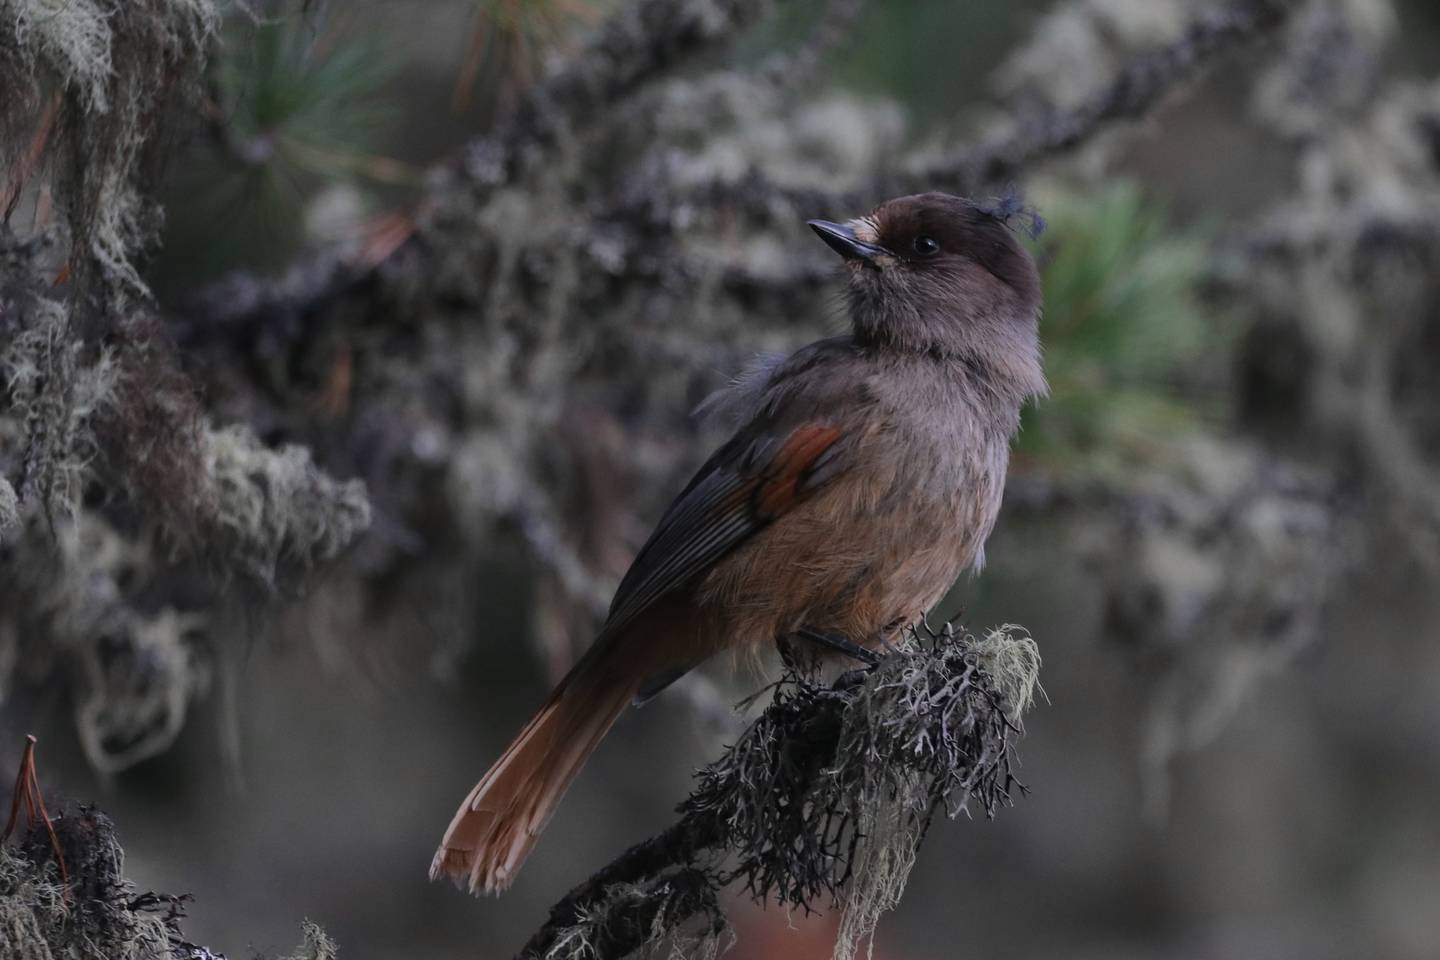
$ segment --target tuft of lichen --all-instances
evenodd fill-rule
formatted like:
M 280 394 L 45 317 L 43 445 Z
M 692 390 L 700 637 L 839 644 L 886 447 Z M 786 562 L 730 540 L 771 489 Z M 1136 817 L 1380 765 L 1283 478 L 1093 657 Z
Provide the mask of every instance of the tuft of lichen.
M 25 92 L 7 106 L 0 137 L 0 160 L 7 169 L 5 188 L 20 191 L 6 201 L 32 204 L 31 236 L 6 234 L 1 245 L 22 270 L 2 278 L 0 295 L 17 305 L 18 329 L 3 358 L 11 403 L 26 426 L 23 471 L 17 492 L 22 504 L 36 499 L 51 521 L 74 512 L 83 484 L 82 470 L 96 457 L 94 422 L 114 400 L 118 377 L 113 338 L 151 303 L 136 262 L 153 235 L 160 214 L 146 195 L 156 167 L 157 126 L 174 103 L 199 97 L 204 51 L 219 19 L 215 0 L 0 0 L 0 89 Z M 38 215 L 52 200 L 59 217 Z
M 851 835 L 857 839 L 846 886 L 838 893 L 843 909 L 834 960 L 851 960 L 863 942 L 873 951 L 873 933 L 880 915 L 898 906 L 930 819 L 938 809 L 953 818 L 977 802 L 988 816 L 1008 800 L 1011 784 L 1009 735 L 1022 712 L 1031 704 L 1041 664 L 1036 643 L 1023 629 L 1009 624 L 989 630 L 982 638 L 942 639 L 932 648 L 921 643 L 918 632 L 886 658 L 862 686 L 848 711 L 836 754 L 836 764 L 821 781 L 821 790 L 810 800 L 832 817 L 849 818 Z
M 190 960 L 197 955 L 179 933 L 182 898 L 138 892 L 124 876 L 124 856 L 109 818 L 93 809 L 85 808 L 53 819 L 59 854 L 65 862 L 65 880 L 61 874 L 50 835 L 41 825 L 32 826 L 15 850 L 0 847 L 0 956 L 22 960 L 64 960 L 95 957 L 110 960 Z
M 0 7 L 0 11 L 10 23 L 17 48 L 33 70 L 37 60 L 52 69 L 66 86 L 72 88 L 87 109 L 97 112 L 107 112 L 111 106 L 109 75 L 111 71 L 113 34 L 105 11 L 100 4 L 84 0 L 6 0 Z
M 1137 52 L 1172 40 L 1185 26 L 1193 5 L 1183 0 L 1076 0 L 1055 6 L 1038 20 L 1031 36 L 1012 51 L 991 78 L 995 91 L 1013 103 L 1024 105 L 1038 101 L 1063 108 L 1074 108 L 1102 89 L 1121 65 Z
M 337 960 L 339 953 L 337 945 L 319 925 L 307 918 L 302 924 L 302 940 L 295 950 L 274 960 Z
M 104 635 L 99 643 L 81 645 L 77 651 L 81 675 L 75 693 L 74 717 L 77 732 L 88 759 L 96 769 L 106 773 L 118 772 L 167 749 L 181 733 L 191 702 L 209 688 L 212 673 L 200 639 L 208 622 L 205 616 L 165 607 L 153 614 L 125 616 L 117 633 Z
M 56 199 L 65 213 L 76 292 L 99 298 L 98 308 L 113 310 L 148 292 L 134 264 L 137 255 L 153 233 L 157 215 L 145 196 L 148 156 L 156 122 L 172 99 L 192 97 L 198 92 L 204 50 L 219 21 L 215 0 L 3 0 L 0 13 L 19 56 L 5 59 L 0 84 L 19 91 L 54 86 L 64 98 L 62 130 L 51 150 Z M 97 317 L 97 325 L 115 320 Z
M 0 845 L 0 956 L 8 960 L 224 960 L 224 955 L 186 940 L 181 926 L 189 896 L 140 891 L 125 875 L 125 856 L 110 818 L 96 809 L 84 806 L 52 818 L 53 836 L 42 822 L 31 824 L 13 847 Z M 338 948 L 319 926 L 307 920 L 303 927 L 301 944 L 293 953 L 276 960 L 337 960 Z
M 618 883 L 607 887 L 602 898 L 578 909 L 572 923 L 557 931 L 552 944 L 542 956 L 544 960 L 598 960 L 631 954 L 636 944 L 644 944 L 643 953 L 656 957 L 663 951 L 676 960 L 709 960 L 717 955 L 729 927 L 719 906 L 715 882 L 705 871 L 689 868 L 642 883 Z M 683 932 L 697 914 L 706 918 L 699 933 Z
M 7 533 L 19 523 L 19 505 L 18 498 L 13 487 L 8 480 L 0 476 L 0 537 Z
M 75 515 L 88 466 L 98 453 L 94 426 L 113 401 L 118 373 L 112 352 L 105 350 L 89 357 L 81 341 L 74 336 L 69 308 L 56 301 L 36 299 L 26 326 L 0 355 L 0 374 L 10 395 L 11 415 L 22 423 L 27 438 L 18 491 L 21 502 L 37 502 L 52 520 Z
M 17 960 L 51 960 L 54 956 L 47 940 L 63 925 L 67 911 L 64 896 L 64 890 L 57 877 L 34 869 L 29 862 L 13 856 L 4 848 L 0 846 L 0 955 Z
M 979 664 L 994 684 L 1012 718 L 1016 721 L 1033 706 L 1036 693 L 1045 694 L 1038 681 L 1042 663 L 1038 644 L 1023 626 L 1007 623 L 993 628 L 971 643 Z
M 272 586 L 281 572 L 304 573 L 335 557 L 369 526 L 371 507 L 361 480 L 336 481 L 315 465 L 308 449 L 290 444 L 274 451 L 262 445 L 247 427 L 233 426 L 206 431 L 201 442 L 204 496 L 203 547 L 223 565 L 249 574 Z
M 33 683 L 38 676 L 69 687 L 78 737 L 92 766 L 112 774 L 166 750 L 179 734 L 194 699 L 209 689 L 211 674 L 208 643 L 209 616 L 197 610 L 168 603 L 141 602 L 157 570 L 157 555 L 146 541 L 129 536 L 94 512 L 82 511 L 72 520 L 59 521 L 52 530 L 38 514 L 29 518 L 13 544 L 0 545 L 0 578 L 16 599 L 2 611 L 16 654 L 0 660 L 0 694 L 10 687 L 12 669 Z

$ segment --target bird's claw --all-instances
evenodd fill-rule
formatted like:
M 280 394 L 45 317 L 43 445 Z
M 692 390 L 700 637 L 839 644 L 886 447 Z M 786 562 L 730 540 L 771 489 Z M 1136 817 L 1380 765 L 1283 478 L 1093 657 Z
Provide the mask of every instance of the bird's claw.
M 851 641 L 844 637 L 807 627 L 803 627 L 796 631 L 795 635 L 823 647 L 829 648 L 861 661 L 871 668 L 877 666 L 882 659 L 881 655 Z

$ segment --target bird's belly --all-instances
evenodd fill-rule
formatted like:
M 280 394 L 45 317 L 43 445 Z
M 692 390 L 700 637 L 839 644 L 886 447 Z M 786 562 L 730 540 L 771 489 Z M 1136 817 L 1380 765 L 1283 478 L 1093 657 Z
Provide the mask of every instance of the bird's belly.
M 715 640 L 725 647 L 765 644 L 804 625 L 844 636 L 860 645 L 881 642 L 902 625 L 913 623 L 940 601 L 959 575 L 977 559 L 999 506 L 992 479 L 972 476 L 963 491 L 923 491 L 899 478 L 869 487 L 880 495 L 858 499 L 854 483 L 823 492 L 788 513 L 718 564 L 700 585 L 697 600 L 719 614 L 726 627 Z

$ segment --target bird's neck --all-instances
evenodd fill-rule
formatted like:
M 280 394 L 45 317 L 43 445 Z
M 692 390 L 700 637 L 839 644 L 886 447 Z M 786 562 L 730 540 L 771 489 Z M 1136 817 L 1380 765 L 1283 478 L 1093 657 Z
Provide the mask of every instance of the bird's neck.
M 1047 395 L 1048 387 L 1043 372 L 1036 311 L 1023 311 L 1002 305 L 988 311 L 923 312 L 887 304 L 887 310 L 852 309 L 853 335 L 858 345 L 934 363 L 938 368 L 979 382 L 1003 405 L 1017 408 L 1030 398 Z

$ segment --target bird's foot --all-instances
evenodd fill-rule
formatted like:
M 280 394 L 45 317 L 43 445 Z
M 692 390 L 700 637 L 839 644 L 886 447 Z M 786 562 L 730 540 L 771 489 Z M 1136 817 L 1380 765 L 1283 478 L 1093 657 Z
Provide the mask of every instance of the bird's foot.
M 806 640 L 819 646 L 834 650 L 861 661 L 869 667 L 877 666 L 882 658 L 880 654 L 859 645 L 842 636 L 808 627 L 802 627 L 795 632 L 795 636 Z

